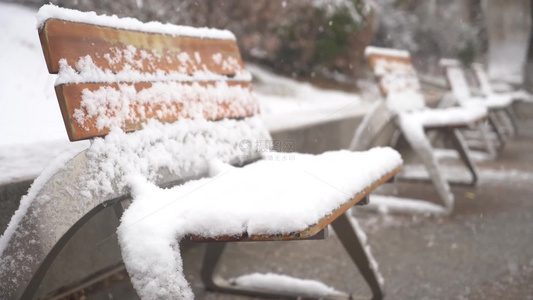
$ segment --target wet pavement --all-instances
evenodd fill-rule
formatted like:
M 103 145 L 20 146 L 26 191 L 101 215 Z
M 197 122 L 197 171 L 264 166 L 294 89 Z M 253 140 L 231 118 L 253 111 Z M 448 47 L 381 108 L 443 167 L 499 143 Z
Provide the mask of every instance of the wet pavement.
M 511 141 L 500 154 L 497 160 L 478 162 L 481 176 L 478 187 L 453 186 L 452 190 L 456 198 L 455 212 L 450 217 L 433 217 L 398 215 L 383 215 L 357 210 L 354 214 L 366 232 L 375 257 L 386 280 L 386 299 L 533 299 L 533 123 L 523 124 L 521 133 Z M 333 231 L 326 240 L 315 241 L 252 243 L 233 243 L 228 246 L 219 271 L 222 276 L 231 277 L 257 272 L 263 273 L 274 272 L 304 278 L 319 280 L 336 289 L 368 296 L 369 290 L 341 246 Z M 229 299 L 261 299 L 206 292 L 200 281 L 200 265 L 204 250 L 204 244 L 183 251 L 186 275 L 198 299 L 224 300 Z M 126 273 L 122 272 L 102 287 L 85 293 L 86 299 L 136 299 Z M 429 183 L 396 182 L 390 192 L 400 197 L 423 199 L 438 203 L 433 187 Z

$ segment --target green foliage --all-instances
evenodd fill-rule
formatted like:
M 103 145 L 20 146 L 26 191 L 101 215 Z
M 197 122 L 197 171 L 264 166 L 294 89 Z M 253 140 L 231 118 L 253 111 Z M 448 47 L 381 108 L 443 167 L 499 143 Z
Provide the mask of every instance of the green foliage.
M 458 51 L 458 57 L 462 62 L 463 64 L 468 66 L 469 65 L 474 62 L 476 57 L 477 51 L 476 43 L 475 42 L 471 40 L 467 40 L 464 47 Z
M 336 57 L 348 54 L 350 50 L 348 39 L 351 34 L 362 29 L 365 25 L 363 7 L 360 0 L 352 0 L 359 16 L 359 20 L 356 20 L 347 7 L 340 6 L 336 8 L 333 14 L 328 18 L 323 10 L 321 13 L 323 18 L 320 18 L 326 22 L 319 28 L 321 28 L 315 41 L 315 56 L 318 63 L 327 63 L 333 61 Z

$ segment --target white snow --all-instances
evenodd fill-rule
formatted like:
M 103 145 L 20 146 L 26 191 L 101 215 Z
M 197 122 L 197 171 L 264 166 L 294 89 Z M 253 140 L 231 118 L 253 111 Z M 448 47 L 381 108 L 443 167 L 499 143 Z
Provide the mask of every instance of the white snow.
M 366 56 L 371 56 L 375 54 L 380 56 L 373 60 L 372 67 L 382 91 L 386 98 L 388 108 L 393 112 L 397 113 L 422 109 L 425 107 L 425 103 L 416 71 L 410 61 L 397 60 L 396 57 L 402 57 L 409 58 L 409 52 L 385 48 L 379 48 L 370 46 L 365 49 Z
M 422 94 L 418 92 L 409 91 L 397 92 L 391 92 L 387 95 L 386 100 L 387 106 L 390 111 L 396 113 L 404 113 L 415 112 L 421 109 L 425 108 L 425 102 L 424 98 Z
M 411 122 L 416 122 L 425 127 L 435 127 L 468 124 L 473 124 L 474 122 L 484 118 L 487 114 L 487 108 L 480 106 L 475 106 L 471 107 L 453 107 L 441 109 L 431 109 L 427 108 L 422 110 L 401 113 L 401 118 L 409 118 Z
M 509 180 L 527 182 L 533 181 L 533 173 L 515 169 L 483 169 L 483 168 L 478 171 L 480 184 L 481 183 L 500 182 L 504 180 Z M 464 167 L 441 165 L 441 169 L 445 178 L 451 180 L 468 182 L 471 180 L 469 172 L 465 172 Z M 424 167 L 420 165 L 405 165 L 401 171 L 400 176 L 404 176 L 408 178 L 428 179 L 428 174 Z
M 452 149 L 434 149 L 434 152 L 436 156 L 439 160 L 449 158 L 458 159 L 460 158 L 458 152 Z M 495 158 L 490 154 L 486 152 L 480 151 L 470 150 L 469 152 L 471 159 L 475 162 L 491 161 Z
M 461 106 L 466 107 L 485 107 L 491 109 L 500 109 L 508 106 L 513 102 L 513 98 L 503 94 L 490 94 L 485 97 L 476 97 L 472 95 L 464 73 L 460 66 L 447 66 L 445 70 L 447 78 L 456 99 Z
M 458 60 L 454 59 L 447 58 L 443 58 L 439 60 L 439 65 L 442 67 L 455 67 L 459 68 L 461 67 L 461 63 Z
M 79 59 L 74 66 L 70 66 L 64 58 L 59 61 L 60 70 L 55 84 L 98 82 L 112 83 L 113 82 L 140 82 L 163 81 L 178 81 L 182 82 L 201 81 L 251 81 L 251 76 L 247 71 L 243 70 L 234 58 L 230 57 L 226 59 L 221 59 L 224 65 L 224 69 L 235 74 L 232 78 L 211 72 L 203 65 L 203 69 L 198 69 L 196 64 L 188 62 L 189 60 L 187 53 L 180 53 L 181 57 L 186 57 L 181 60 L 181 66 L 177 66 L 178 71 L 166 72 L 161 70 L 157 70 L 153 62 L 155 61 L 153 54 L 144 51 L 145 55 L 138 60 L 126 63 L 120 70 L 103 69 L 96 65 L 90 55 L 88 55 Z M 131 51 L 136 51 L 136 47 L 130 46 L 122 51 L 116 50 L 113 58 L 108 52 L 104 55 L 108 60 L 113 61 L 116 59 L 120 60 L 122 56 L 135 56 Z M 155 71 L 151 73 L 147 72 L 142 72 L 138 70 L 139 63 L 141 67 L 144 63 Z
M 231 281 L 240 287 L 257 289 L 266 291 L 303 296 L 316 297 L 341 296 L 345 294 L 330 287 L 319 281 L 307 279 L 303 279 L 295 278 L 285 275 L 269 273 L 266 274 L 256 273 L 244 275 L 233 279 Z
M 399 57 L 404 58 L 408 58 L 410 57 L 410 53 L 408 51 L 389 48 L 384 48 L 372 46 L 368 46 L 365 50 L 365 56 L 377 55 Z
M 119 190 L 127 186 L 127 174 L 134 174 L 141 175 L 152 182 L 158 179 L 160 170 L 164 168 L 174 174 L 183 175 L 189 174 L 202 175 L 206 171 L 208 162 L 215 158 L 225 163 L 237 163 L 246 162 L 259 157 L 261 151 L 270 151 L 263 148 L 261 142 L 270 140 L 269 134 L 263 126 L 260 117 L 256 116 L 239 120 L 227 119 L 214 122 L 203 119 L 185 119 L 170 123 L 163 123 L 153 120 L 149 121 L 142 130 L 127 134 L 115 127 L 105 138 L 95 138 L 87 152 L 89 168 L 87 177 L 96 179 L 86 180 L 86 187 L 82 188 L 84 194 L 88 197 L 97 192 L 105 194 L 113 192 L 113 185 L 117 186 Z
M 166 34 L 174 36 L 184 36 L 199 37 L 209 39 L 226 39 L 235 40 L 235 36 L 230 31 L 207 28 L 196 28 L 185 26 L 181 26 L 170 24 L 164 24 L 154 21 L 145 23 L 133 18 L 120 18 L 115 15 L 111 16 L 102 15 L 98 15 L 94 12 L 82 12 L 65 8 L 61 8 L 51 4 L 40 7 L 37 17 L 37 26 L 41 27 L 47 19 L 54 18 L 68 21 L 93 24 L 97 25 L 129 30 L 133 30 L 154 33 Z
M 361 210 L 372 210 L 377 211 L 383 214 L 396 213 L 418 214 L 429 215 L 445 215 L 446 211 L 444 207 L 424 200 L 410 199 L 391 196 L 376 195 L 372 194 L 370 198 L 370 203 L 364 207 L 360 207 Z
M 294 160 L 277 159 L 260 161 L 241 168 L 228 168 L 221 173 L 217 166 L 216 176 L 188 182 L 170 189 L 160 189 L 134 173 L 126 176 L 132 189 L 133 202 L 123 215 L 118 233 L 124 260 L 133 283 L 141 298 L 152 299 L 156 297 L 171 298 L 189 297 L 191 291 L 182 273 L 182 265 L 177 242 L 186 235 L 200 235 L 204 237 L 235 236 L 246 232 L 250 235 L 288 233 L 304 229 L 317 223 L 374 181 L 401 165 L 401 158 L 397 152 L 389 148 L 376 148 L 362 153 L 345 151 L 329 152 L 319 155 L 293 154 Z M 270 153 L 283 158 L 284 153 Z

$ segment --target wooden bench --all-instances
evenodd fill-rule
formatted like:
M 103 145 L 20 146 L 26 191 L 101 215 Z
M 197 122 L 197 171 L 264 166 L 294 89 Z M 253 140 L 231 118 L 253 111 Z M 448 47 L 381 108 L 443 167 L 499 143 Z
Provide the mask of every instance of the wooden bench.
M 500 149 L 503 148 L 509 136 L 514 135 L 514 128 L 508 114 L 508 109 L 512 103 L 512 99 L 508 97 L 500 97 L 496 96 L 486 97 L 476 97 L 472 95 L 466 77 L 459 61 L 454 59 L 444 58 L 440 60 L 440 64 L 444 69 L 446 78 L 449 86 L 456 99 L 457 103 L 461 106 L 466 107 L 471 107 L 475 106 L 482 107 L 486 107 L 488 111 L 488 119 L 490 124 L 497 136 L 500 143 Z
M 369 46 L 365 52 L 372 68 L 381 92 L 385 100 L 379 107 L 364 120 L 352 143 L 352 149 L 362 149 L 385 143 L 395 143 L 389 138 L 383 138 L 387 122 L 378 120 L 390 120 L 394 126 L 395 131 L 399 132 L 422 161 L 448 213 L 452 213 L 454 202 L 453 196 L 435 157 L 429 140 L 425 133 L 429 131 L 438 131 L 457 151 L 462 161 L 470 172 L 471 176 L 470 185 L 475 185 L 478 178 L 477 170 L 469 154 L 469 150 L 459 130 L 465 128 L 479 125 L 487 116 L 486 110 L 477 108 L 460 108 L 430 109 L 426 107 L 416 72 L 412 64 L 409 52 L 405 51 Z M 463 184 L 450 179 L 451 183 Z M 391 137 L 390 125 L 387 134 Z M 377 139 L 382 141 L 376 144 Z
M 215 271 L 227 241 L 280 241 L 325 238 L 327 225 L 332 225 L 342 244 L 370 287 L 374 300 L 383 298 L 383 283 L 372 259 L 346 211 L 354 205 L 365 203 L 370 192 L 399 172 L 401 165 L 400 155 L 388 147 L 363 152 L 339 151 L 315 156 L 293 153 L 269 152 L 270 137 L 259 116 L 259 106 L 252 92 L 251 77 L 245 70 L 233 35 L 226 31 L 182 27 L 95 15 L 46 5 L 39 12 L 39 33 L 49 72 L 58 74 L 55 90 L 70 140 L 93 139 L 90 148 L 76 155 L 61 155 L 35 181 L 0 241 L 0 299 L 29 299 L 34 295 L 47 269 L 68 240 L 86 221 L 107 206 L 114 205 L 121 222 L 118 233 L 126 268 L 139 295 L 144 298 L 191 298 L 192 294 L 182 274 L 179 246 L 182 241 L 209 242 L 201 273 L 206 288 L 217 291 L 251 295 L 297 298 L 303 294 L 278 292 L 238 286 L 216 276 Z M 345 292 L 313 296 L 317 298 L 355 299 Z

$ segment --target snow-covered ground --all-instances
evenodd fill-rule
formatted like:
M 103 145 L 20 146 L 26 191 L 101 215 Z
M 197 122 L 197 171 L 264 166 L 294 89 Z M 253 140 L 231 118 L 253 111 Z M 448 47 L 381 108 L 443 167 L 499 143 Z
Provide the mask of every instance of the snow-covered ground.
M 86 141 L 69 143 L 53 87 L 57 76 L 48 74 L 37 32 L 36 9 L 24 7 L 16 4 L 0 3 L 0 86 L 0 184 L 23 180 L 36 177 L 51 159 L 62 151 L 76 149 L 81 151 L 90 144 Z M 254 86 L 262 109 L 263 118 L 270 131 L 278 131 L 301 127 L 364 114 L 369 108 L 370 101 L 364 101 L 356 94 L 318 89 L 309 84 L 275 75 L 255 65 L 247 65 L 248 70 L 255 76 Z

